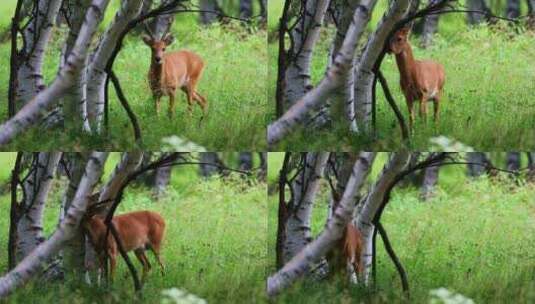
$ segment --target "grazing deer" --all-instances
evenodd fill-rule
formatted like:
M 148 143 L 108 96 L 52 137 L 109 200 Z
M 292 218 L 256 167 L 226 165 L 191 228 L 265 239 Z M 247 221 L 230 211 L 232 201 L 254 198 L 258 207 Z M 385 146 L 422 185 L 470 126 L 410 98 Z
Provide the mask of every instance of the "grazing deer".
M 155 100 L 157 114 L 159 115 L 160 109 L 160 98 L 163 96 L 169 96 L 169 106 L 168 113 L 170 118 L 174 117 L 175 109 L 175 100 L 176 90 L 180 89 L 187 94 L 188 108 L 189 114 L 192 114 L 194 100 L 198 103 L 202 109 L 203 113 L 202 119 L 206 113 L 207 109 L 207 100 L 195 89 L 202 75 L 204 67 L 204 62 L 200 56 L 190 51 L 184 50 L 167 53 L 164 53 L 167 46 L 171 44 L 174 40 L 173 36 L 168 33 L 164 35 L 162 39 L 155 39 L 151 32 L 147 31 L 147 35 L 143 36 L 143 42 L 150 47 L 152 52 L 150 68 L 148 74 L 149 83 Z
M 164 273 L 164 266 L 161 261 L 160 256 L 161 243 L 164 237 L 165 225 L 164 219 L 157 213 L 149 211 L 138 211 L 123 214 L 113 217 L 112 222 L 118 233 L 124 249 L 126 252 L 133 251 L 143 266 L 142 282 L 144 282 L 146 275 L 150 270 L 151 266 L 145 253 L 146 248 L 152 250 L 161 268 L 162 276 Z M 100 263 L 99 270 L 105 269 L 107 256 L 110 260 L 110 279 L 113 280 L 118 250 L 117 244 L 110 231 L 107 241 L 105 240 L 107 227 L 102 216 L 89 214 L 82 222 L 82 226 L 89 237 L 89 239 L 97 254 Z
M 328 257 L 328 260 L 331 265 L 331 272 L 341 269 L 345 267 L 349 278 L 352 283 L 357 283 L 357 277 L 362 275 L 363 271 L 363 267 L 361 259 L 361 255 L 363 248 L 361 232 L 351 223 L 348 223 L 344 229 L 342 237 L 331 251 Z
M 436 124 L 439 119 L 439 106 L 445 79 L 445 74 L 443 66 L 436 62 L 429 60 L 420 61 L 414 59 L 411 47 L 408 40 L 409 28 L 405 27 L 395 33 L 389 44 L 389 51 L 395 54 L 396 61 L 399 71 L 401 88 L 405 96 L 409 112 L 409 125 L 411 132 L 414 120 L 413 102 L 419 101 L 420 111 L 420 115 L 425 121 L 427 116 L 427 102 L 434 101 L 434 120 Z

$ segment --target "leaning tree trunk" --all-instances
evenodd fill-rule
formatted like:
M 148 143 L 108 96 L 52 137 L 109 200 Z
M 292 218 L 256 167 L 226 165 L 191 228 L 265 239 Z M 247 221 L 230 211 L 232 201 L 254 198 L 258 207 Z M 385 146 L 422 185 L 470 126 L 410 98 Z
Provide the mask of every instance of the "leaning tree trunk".
M 410 158 L 410 153 L 405 151 L 392 153 L 392 154 L 388 162 L 384 167 L 379 177 L 373 186 L 365 200 L 362 208 L 356 219 L 356 227 L 361 231 L 363 247 L 361 254 L 361 262 L 364 266 L 364 281 L 365 285 L 368 285 L 373 261 L 373 236 L 375 228 L 373 222 L 383 202 L 386 190 L 393 181 L 397 174 L 405 168 Z
M 373 69 L 377 60 L 381 53 L 386 43 L 390 33 L 398 21 L 402 19 L 406 14 L 410 4 L 411 0 L 400 0 L 392 3 L 392 4 L 381 20 L 377 28 L 370 38 L 356 69 L 355 86 L 354 84 L 355 96 L 355 109 L 357 120 L 363 126 L 362 129 L 366 132 L 370 132 L 370 126 L 372 110 L 372 98 L 373 84 L 375 75 Z
M 303 7 L 303 13 L 297 17 L 299 21 L 293 29 L 289 33 L 293 42 L 292 47 L 287 52 L 286 58 L 289 60 L 286 64 L 284 93 L 285 99 L 285 109 L 290 108 L 312 88 L 310 72 L 311 61 L 313 52 L 329 2 L 329 0 L 309 0 L 302 3 Z
M 15 98 L 20 108 L 28 103 L 39 93 L 45 89 L 45 84 L 42 73 L 42 67 L 44 60 L 45 51 L 48 44 L 55 20 L 62 2 L 61 0 L 45 0 L 32 2 L 38 6 L 25 11 L 33 16 L 28 16 L 31 21 L 22 34 L 24 43 L 24 48 L 20 50 L 18 56 L 17 86 Z
M 433 14 L 425 16 L 423 26 L 423 30 L 421 39 L 421 45 L 424 49 L 425 48 L 429 47 L 432 43 L 433 37 L 436 32 L 438 28 L 438 24 L 440 15 L 438 14 Z M 435 3 L 440 0 L 429 0 L 429 5 L 431 5 Z
M 468 7 L 468 11 L 469 10 L 474 12 L 468 12 L 467 15 L 467 20 L 469 24 L 473 25 L 478 24 L 486 20 L 484 14 L 478 13 L 474 11 L 490 12 L 490 10 L 485 1 L 486 0 L 467 0 Z
M 307 245 L 312 240 L 311 229 L 310 225 L 312 209 L 316 194 L 319 187 L 319 183 L 329 156 L 329 152 L 317 153 L 310 152 L 303 155 L 304 164 L 301 171 L 292 184 L 293 201 L 289 203 L 287 210 L 287 220 L 285 224 L 286 229 L 284 238 L 285 242 L 282 248 L 283 263 L 285 264 L 289 261 Z
M 260 9 L 261 23 L 267 23 L 267 0 L 259 0 Z
M 343 85 L 346 78 L 343 76 L 350 72 L 352 65 L 357 44 L 371 17 L 371 13 L 376 4 L 376 0 L 363 0 L 360 5 L 356 7 L 353 15 L 353 19 L 348 29 L 341 48 L 335 57 L 333 64 L 319 84 L 319 85 L 306 94 L 280 118 L 268 126 L 267 137 L 268 144 L 272 145 L 278 142 L 288 134 L 293 131 L 296 125 L 302 122 L 310 111 L 319 107 L 324 103 L 329 96 Z
M 74 85 L 69 88 L 65 93 L 63 100 L 63 115 L 64 125 L 67 130 L 77 133 L 84 132 L 91 132 L 87 114 L 86 91 L 86 70 L 83 68 L 78 72 L 71 74 Z M 71 18 L 69 23 L 70 27 L 66 43 L 62 60 L 65 63 L 73 50 L 77 39 L 78 34 L 85 20 L 85 15 L 90 4 L 90 0 L 69 0 L 67 3 Z M 87 66 L 88 60 L 87 55 L 84 59 L 83 66 Z
M 55 79 L 50 86 L 38 94 L 9 120 L 0 126 L 0 145 L 3 145 L 11 141 L 16 136 L 29 128 L 45 116 L 48 110 L 56 105 L 61 97 L 74 85 L 75 76 L 82 72 L 84 62 L 88 52 L 88 47 L 94 34 L 103 17 L 103 14 L 110 0 L 93 0 L 85 16 L 84 22 L 78 34 L 76 43 L 65 64 L 58 73 Z
M 128 0 L 122 2 L 121 7 L 115 16 L 113 23 L 109 26 L 99 44 L 88 67 L 87 74 L 88 83 L 87 84 L 87 112 L 89 121 L 92 127 L 97 133 L 101 132 L 104 111 L 105 87 L 106 74 L 105 69 L 107 64 L 111 57 L 113 52 L 117 45 L 119 36 L 126 27 L 128 23 L 140 13 L 143 1 L 141 0 Z
M 372 163 L 375 158 L 375 153 L 371 152 L 362 152 L 353 167 L 352 173 L 342 197 L 331 222 L 315 240 L 310 243 L 295 256 L 281 269 L 276 273 L 270 276 L 267 281 L 267 292 L 270 297 L 274 296 L 292 284 L 300 277 L 309 272 L 311 265 L 318 263 L 321 259 L 338 241 L 342 237 L 343 229 L 351 219 L 356 203 L 355 197 L 358 196 L 360 190 L 371 168 Z
M 40 272 L 53 255 L 55 255 L 74 234 L 78 228 L 80 221 L 86 210 L 89 198 L 94 187 L 97 183 L 102 173 L 103 166 L 108 154 L 101 152 L 93 152 L 85 169 L 85 173 L 79 184 L 73 201 L 63 221 L 50 238 L 42 243 L 34 250 L 10 272 L 0 278 L 0 298 L 4 298 L 9 294 L 29 281 L 32 277 Z
M 63 259 L 63 267 L 67 277 L 73 280 L 78 280 L 82 275 L 85 268 L 84 264 L 85 246 L 84 248 L 85 239 L 83 233 L 79 230 L 75 230 L 71 238 L 65 242 L 65 245 L 63 249 L 60 253 Z M 72 205 L 79 184 L 84 174 L 84 171 L 87 165 L 89 154 L 81 153 L 73 153 L 70 155 L 71 168 L 70 177 L 67 188 L 64 194 L 62 202 L 63 209 L 60 213 L 60 225 L 65 218 L 65 214 Z
M 27 256 L 45 240 L 43 232 L 43 217 L 46 201 L 59 160 L 61 157 L 61 152 L 42 152 L 38 153 L 34 153 L 29 175 L 23 184 L 24 200 L 20 203 L 16 233 L 16 256 L 18 262 Z

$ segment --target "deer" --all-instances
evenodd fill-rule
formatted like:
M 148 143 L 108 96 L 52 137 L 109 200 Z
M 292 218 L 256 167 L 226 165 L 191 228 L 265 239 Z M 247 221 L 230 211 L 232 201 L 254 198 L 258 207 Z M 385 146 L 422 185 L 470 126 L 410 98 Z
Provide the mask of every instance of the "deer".
M 161 260 L 160 252 L 165 230 L 165 222 L 161 215 L 155 212 L 145 210 L 132 212 L 119 215 L 113 217 L 112 222 L 118 234 L 124 249 L 126 252 L 133 251 L 143 267 L 142 282 L 145 281 L 146 276 L 151 269 L 151 265 L 145 253 L 148 248 L 153 252 L 160 266 L 162 275 L 165 275 L 165 268 Z M 118 252 L 118 246 L 110 231 L 106 240 L 107 227 L 102 215 L 89 212 L 82 220 L 82 227 L 92 245 L 93 245 L 99 261 L 99 273 L 108 268 L 106 263 L 108 256 L 110 260 L 110 280 L 113 281 L 116 265 L 116 260 Z
M 145 44 L 151 48 L 151 61 L 148 73 L 149 86 L 152 92 L 155 103 L 157 116 L 159 116 L 160 110 L 160 100 L 162 96 L 169 96 L 169 101 L 168 116 L 173 119 L 175 112 L 175 102 L 176 90 L 179 89 L 186 93 L 187 97 L 189 115 L 192 115 L 194 100 L 201 107 L 203 114 L 201 117 L 201 122 L 207 111 L 207 100 L 197 90 L 197 85 L 202 76 L 205 64 L 202 58 L 197 54 L 188 50 L 182 50 L 166 53 L 166 48 L 173 43 L 174 37 L 169 33 L 165 33 L 161 39 L 156 39 L 148 27 L 145 27 L 145 34 L 142 38 Z
M 362 277 L 364 269 L 362 261 L 363 242 L 360 230 L 350 221 L 344 228 L 341 238 L 337 242 L 335 246 L 331 249 L 327 255 L 327 260 L 329 261 L 330 269 L 330 273 L 333 273 L 338 270 L 345 268 L 350 282 L 354 284 L 358 283 L 357 277 Z M 330 180 L 329 183 L 333 200 L 333 205 L 332 209 L 334 211 L 338 206 L 341 196 L 335 189 Z
M 358 282 L 357 277 L 361 277 L 364 269 L 361 258 L 361 254 L 363 249 L 362 236 L 359 230 L 352 223 L 348 223 L 344 228 L 342 237 L 331 251 L 327 257 L 330 265 L 331 273 L 338 270 L 345 268 L 349 279 L 351 283 L 355 284 Z
M 419 102 L 419 116 L 424 119 L 424 124 L 427 119 L 427 102 L 434 101 L 434 121 L 436 126 L 439 120 L 439 109 L 441 96 L 445 81 L 445 73 L 444 68 L 440 63 L 430 60 L 416 60 L 413 55 L 411 46 L 408 40 L 409 32 L 409 27 L 404 27 L 396 32 L 390 40 L 389 45 L 388 52 L 395 54 L 396 63 L 400 74 L 400 83 L 401 89 L 406 99 L 409 113 L 409 128 L 412 133 L 415 116 L 413 109 L 414 101 Z

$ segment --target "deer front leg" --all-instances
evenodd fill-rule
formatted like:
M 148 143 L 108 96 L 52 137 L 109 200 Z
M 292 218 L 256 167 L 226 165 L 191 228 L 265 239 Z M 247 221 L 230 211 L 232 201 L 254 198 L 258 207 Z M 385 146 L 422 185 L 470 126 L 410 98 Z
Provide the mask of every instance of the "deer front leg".
M 170 119 L 174 118 L 175 110 L 175 93 L 173 90 L 173 92 L 169 94 L 169 102 L 168 115 Z
M 413 125 L 415 117 L 413 106 L 414 104 L 412 100 L 408 99 L 407 98 L 407 102 L 409 114 L 409 132 L 412 133 L 413 129 Z
M 425 125 L 426 121 L 427 123 L 427 105 L 428 99 L 424 97 L 422 97 L 422 99 L 420 101 L 420 108 L 421 116 Z
M 110 265 L 110 282 L 112 282 L 113 284 L 114 279 L 116 264 L 116 256 L 112 254 L 109 255 Z
M 159 116 L 160 112 L 160 103 L 161 95 L 156 95 L 154 96 L 155 106 L 157 116 Z

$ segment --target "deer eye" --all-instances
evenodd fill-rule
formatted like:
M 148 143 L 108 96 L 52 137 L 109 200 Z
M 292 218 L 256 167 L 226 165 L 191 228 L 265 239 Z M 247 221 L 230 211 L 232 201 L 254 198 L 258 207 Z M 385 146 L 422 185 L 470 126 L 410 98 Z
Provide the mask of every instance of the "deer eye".
M 161 49 L 164 51 L 167 49 L 165 48 Z

